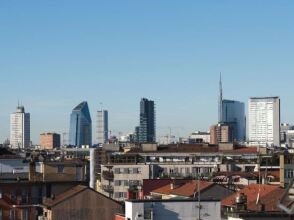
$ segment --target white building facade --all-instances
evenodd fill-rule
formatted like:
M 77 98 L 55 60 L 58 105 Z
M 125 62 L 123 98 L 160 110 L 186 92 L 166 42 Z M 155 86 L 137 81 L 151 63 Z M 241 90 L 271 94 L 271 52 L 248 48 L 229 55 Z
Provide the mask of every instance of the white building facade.
M 248 138 L 249 144 L 253 145 L 268 146 L 280 146 L 280 97 L 254 97 L 249 99 L 248 106 Z
M 101 111 L 97 111 L 97 143 L 102 144 L 106 143 L 108 140 L 108 111 L 106 110 L 99 110 Z
M 11 114 L 10 117 L 10 146 L 13 148 L 26 148 L 30 147 L 30 115 L 29 113 L 25 113 L 25 110 L 23 106 L 18 106 L 16 112 Z
M 197 200 L 179 200 L 148 200 L 126 201 L 125 204 L 125 215 L 126 219 L 133 220 L 193 220 L 197 219 L 208 220 L 221 220 L 221 206 L 220 201 L 200 201 L 200 207 Z

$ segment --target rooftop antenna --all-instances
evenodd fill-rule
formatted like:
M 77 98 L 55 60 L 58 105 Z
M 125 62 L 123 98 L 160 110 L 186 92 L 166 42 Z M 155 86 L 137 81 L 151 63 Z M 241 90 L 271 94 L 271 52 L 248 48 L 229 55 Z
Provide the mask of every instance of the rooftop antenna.
M 99 103 L 101 110 L 102 112 L 103 108 L 103 104 L 104 103 L 100 102 Z

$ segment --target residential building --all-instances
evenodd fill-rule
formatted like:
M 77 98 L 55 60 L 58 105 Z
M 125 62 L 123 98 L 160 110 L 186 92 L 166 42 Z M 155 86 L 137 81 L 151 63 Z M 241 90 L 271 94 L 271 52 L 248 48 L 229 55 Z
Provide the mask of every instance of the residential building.
M 87 102 L 84 101 L 74 108 L 71 114 L 70 119 L 70 129 L 69 131 L 70 145 L 80 147 L 83 145 L 86 145 L 91 146 L 92 144 L 92 123 L 90 114 Z
M 196 199 L 189 199 L 191 200 L 183 199 L 159 200 L 150 199 L 152 200 L 130 200 L 125 202 L 125 219 L 132 220 L 154 219 L 155 220 L 169 220 L 173 219 L 186 220 L 198 219 L 207 220 L 221 220 L 221 210 L 220 201 L 214 200 L 201 200 L 200 202 Z M 116 219 L 121 219 L 120 217 Z
M 279 97 L 254 97 L 249 99 L 248 114 L 248 140 L 250 144 L 264 146 L 280 146 L 280 101 Z
M 106 110 L 99 110 L 101 111 L 97 111 L 97 143 L 100 144 L 105 144 L 108 140 L 108 132 L 109 134 L 108 125 L 108 111 Z
M 293 179 L 294 177 L 294 154 L 292 153 L 288 154 L 281 154 L 280 157 L 280 179 L 281 187 L 287 187 Z
M 95 219 L 104 220 L 110 220 L 114 219 L 116 214 L 123 212 L 123 206 L 119 203 L 85 186 L 78 185 L 60 194 L 53 198 L 48 198 L 44 199 L 43 204 L 43 216 L 48 220 L 97 220 Z
M 40 134 L 40 145 L 42 149 L 49 149 L 47 150 L 58 148 L 60 147 L 60 134 L 54 133 L 42 133 L 44 134 Z
M 155 111 L 155 106 L 154 101 L 146 99 L 147 98 L 142 98 L 140 104 L 140 117 L 139 136 L 139 142 L 141 143 L 156 142 L 156 138 Z
M 15 112 L 10 115 L 10 146 L 13 148 L 26 148 L 30 147 L 30 114 L 25 112 L 25 108 L 22 106 L 18 106 Z
M 168 178 L 185 179 L 195 179 L 198 175 L 207 180 L 213 178 L 213 174 L 222 171 L 226 172 L 233 171 L 249 172 L 258 171 L 258 149 L 253 147 L 249 148 L 230 148 L 226 146 L 213 146 L 181 144 L 176 144 L 172 145 L 165 145 L 156 147 L 152 146 L 131 149 L 127 152 L 106 152 L 104 155 L 104 161 L 97 159 L 97 164 L 102 168 L 94 173 L 102 173 L 95 179 L 98 179 L 98 191 L 118 201 L 123 201 L 128 197 L 128 193 L 138 194 L 142 185 L 144 179 L 164 179 Z
M 206 143 L 210 143 L 210 133 L 208 132 L 203 132 L 198 131 L 194 132 L 189 136 L 188 141 L 189 144 Z
M 210 144 L 214 144 L 215 145 L 221 143 L 233 143 L 234 139 L 233 140 L 235 132 L 234 127 L 231 123 L 219 123 L 219 124 L 211 126 L 210 129 Z

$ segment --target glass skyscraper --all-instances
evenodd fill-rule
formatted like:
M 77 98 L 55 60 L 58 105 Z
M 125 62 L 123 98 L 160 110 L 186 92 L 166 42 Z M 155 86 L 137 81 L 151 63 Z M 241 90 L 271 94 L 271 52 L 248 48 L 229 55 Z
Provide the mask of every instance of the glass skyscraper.
M 90 114 L 87 102 L 84 101 L 74 108 L 71 114 L 70 119 L 69 144 L 75 146 L 80 147 L 83 145 L 87 145 L 91 146 L 92 144 L 92 123 Z
M 231 126 L 232 132 L 232 137 L 233 141 L 245 141 L 246 133 L 246 125 L 245 110 L 245 106 L 243 102 L 236 101 L 232 100 L 222 100 L 222 106 L 221 115 L 222 113 L 221 119 L 221 123 L 225 123 Z
M 155 106 L 154 101 L 146 99 L 147 98 L 142 98 L 140 104 L 140 118 L 139 135 L 138 139 L 140 143 L 151 143 L 156 142 L 155 120 Z

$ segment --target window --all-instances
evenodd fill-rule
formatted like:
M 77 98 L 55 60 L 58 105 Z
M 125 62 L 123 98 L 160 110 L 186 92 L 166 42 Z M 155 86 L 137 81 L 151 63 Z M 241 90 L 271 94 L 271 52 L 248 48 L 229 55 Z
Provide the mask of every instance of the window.
M 138 174 L 139 173 L 139 169 L 137 168 L 133 168 L 133 172 L 134 174 Z
M 293 178 L 294 177 L 294 173 L 292 169 L 286 169 L 285 172 L 285 177 L 288 178 Z
M 151 209 L 148 209 L 144 210 L 144 219 L 147 220 L 151 220 L 152 218 L 152 210 Z
M 23 209 L 22 211 L 22 215 L 21 220 L 28 220 L 28 209 Z
M 124 186 L 129 186 L 129 181 L 128 180 L 124 180 Z
M 122 181 L 120 180 L 115 180 L 114 183 L 115 186 L 121 186 L 122 185 Z
M 1 208 L 0 211 L 0 220 L 3 220 L 3 212 Z
M 60 173 L 64 173 L 64 165 L 58 165 L 57 168 L 57 172 Z
M 120 168 L 115 168 L 114 171 L 115 174 L 120 174 Z
M 128 171 L 130 171 L 129 168 L 124 168 L 124 172 L 122 173 L 127 174 L 131 173 Z
M 2 199 L 2 190 L 0 188 L 0 199 Z

